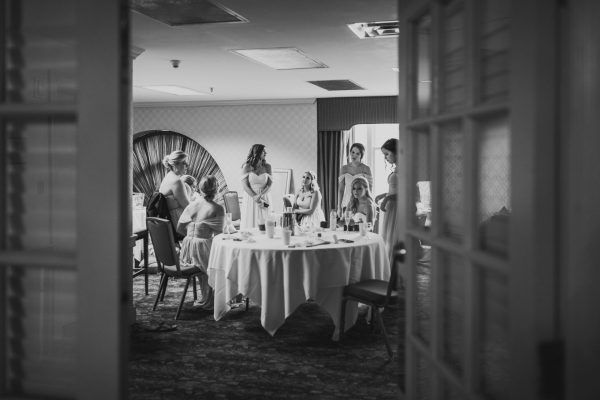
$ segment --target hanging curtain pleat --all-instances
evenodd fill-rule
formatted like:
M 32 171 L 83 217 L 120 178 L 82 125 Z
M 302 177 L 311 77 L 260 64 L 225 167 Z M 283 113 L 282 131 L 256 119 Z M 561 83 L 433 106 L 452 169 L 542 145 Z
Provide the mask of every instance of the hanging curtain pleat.
M 383 97 L 359 97 L 337 98 L 329 98 L 317 99 L 317 127 L 318 131 L 348 130 L 353 126 L 359 124 L 375 124 L 398 123 L 398 100 L 397 96 L 387 96 Z
M 337 191 L 338 185 L 337 181 L 340 171 L 340 161 L 342 157 L 343 143 L 343 133 L 340 131 L 319 131 L 317 145 L 317 175 L 323 198 L 322 204 L 324 212 L 328 215 L 329 211 L 337 208 Z
M 145 203 L 158 188 L 167 171 L 162 164 L 162 158 L 175 150 L 182 150 L 188 154 L 188 174 L 199 180 L 206 175 L 215 175 L 219 184 L 218 194 L 214 197 L 216 202 L 223 204 L 222 196 L 228 189 L 223 173 L 214 159 L 202 146 L 192 139 L 179 133 L 170 131 L 147 131 L 135 135 L 133 142 L 133 192 L 145 193 Z

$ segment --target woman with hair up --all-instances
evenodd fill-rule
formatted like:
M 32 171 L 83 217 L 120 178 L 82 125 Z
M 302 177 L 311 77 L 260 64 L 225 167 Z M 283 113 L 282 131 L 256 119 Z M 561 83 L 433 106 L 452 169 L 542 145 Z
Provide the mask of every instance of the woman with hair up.
M 321 200 L 322 198 L 318 183 L 316 174 L 312 171 L 306 171 L 302 178 L 302 185 L 295 198 L 295 212 L 300 215 L 300 227 L 319 227 L 321 222 L 325 220 L 325 216 L 321 206 Z
M 393 247 L 399 241 L 398 232 L 396 226 L 397 204 L 396 200 L 398 169 L 396 163 L 396 159 L 398 139 L 390 138 L 380 147 L 386 162 L 392 166 L 392 170 L 387 179 L 389 188 L 387 193 L 383 193 L 375 197 L 375 203 L 381 201 L 380 210 L 383 214 L 383 218 L 380 231 L 385 243 L 391 263 L 393 260 Z
M 173 227 L 176 228 L 180 216 L 184 209 L 189 203 L 189 197 L 184 183 L 180 178 L 186 174 L 188 166 L 188 155 L 184 152 L 180 150 L 176 150 L 163 158 L 162 163 L 168 171 L 161 183 L 158 191 L 164 195 L 166 199 Z
M 244 190 L 242 201 L 240 229 L 249 229 L 257 227 L 259 220 L 266 220 L 271 202 L 270 190 L 273 182 L 271 175 L 271 166 L 266 162 L 265 158 L 267 153 L 263 144 L 254 144 L 251 148 L 248 154 L 247 159 L 242 168 L 242 186 Z
M 222 206 L 213 201 L 218 189 L 218 182 L 215 176 L 209 175 L 202 178 L 199 185 L 199 197 L 185 208 L 179 219 L 177 230 L 180 234 L 185 235 L 181 244 L 180 259 L 181 266 L 194 266 L 206 274 L 212 241 L 215 234 L 223 233 L 225 211 Z M 198 304 L 204 308 L 212 309 L 213 301 L 213 292 L 208 283 L 207 275 L 201 275 L 199 280 L 202 295 Z
M 372 187 L 373 180 L 370 167 L 362 163 L 365 152 L 365 148 L 363 144 L 359 143 L 354 143 L 350 148 L 349 157 L 350 161 L 348 164 L 341 166 L 340 175 L 338 178 L 338 197 L 337 214 L 340 218 L 343 214 L 343 209 L 348 203 L 352 197 L 351 188 L 352 181 L 356 177 L 362 177 L 366 179 L 370 187 Z

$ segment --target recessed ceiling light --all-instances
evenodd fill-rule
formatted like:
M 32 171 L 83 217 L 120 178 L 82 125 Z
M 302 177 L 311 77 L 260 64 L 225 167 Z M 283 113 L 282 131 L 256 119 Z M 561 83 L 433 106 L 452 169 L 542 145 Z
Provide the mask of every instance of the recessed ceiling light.
M 263 49 L 252 49 L 230 50 L 233 53 L 263 64 L 278 70 L 304 69 L 317 68 L 328 68 L 328 66 L 321 62 L 313 59 L 309 57 L 300 50 L 296 48 L 265 48 Z
M 354 34 L 358 37 L 362 39 L 367 38 L 382 38 L 397 37 L 399 34 L 399 21 L 382 21 L 384 22 L 355 23 L 347 25 Z
M 142 88 L 148 89 L 161 92 L 177 95 L 183 96 L 206 95 L 208 95 L 208 93 L 199 92 L 188 88 L 175 85 L 153 85 L 151 86 L 142 86 Z

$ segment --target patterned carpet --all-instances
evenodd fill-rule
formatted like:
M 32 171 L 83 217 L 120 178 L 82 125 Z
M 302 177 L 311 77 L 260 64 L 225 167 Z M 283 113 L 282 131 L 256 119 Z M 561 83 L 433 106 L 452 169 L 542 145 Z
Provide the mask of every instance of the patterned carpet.
M 143 295 L 143 277 L 134 278 L 134 302 L 137 309 L 137 321 L 132 330 L 129 370 L 129 399 L 196 399 L 398 399 L 402 395 L 398 384 L 403 381 L 403 355 L 398 352 L 404 309 L 403 303 L 388 307 L 384 313 L 385 325 L 396 353 L 395 359 L 389 362 L 382 336 L 378 331 L 372 332 L 362 312 L 356 325 L 348 331 L 341 343 L 330 340 L 334 325 L 328 314 L 314 303 L 305 303 L 291 315 L 272 338 L 260 325 L 260 308 L 253 304 L 246 313 L 243 307 L 233 310 L 221 321 L 215 322 L 212 313 L 194 305 L 190 292 L 179 321 L 173 320 L 183 286 L 170 283 L 164 303 L 160 303 L 156 311 L 151 311 L 158 283 L 158 276 L 151 275 L 149 296 Z M 166 332 L 152 331 L 162 323 L 162 327 L 176 326 L 175 330 Z

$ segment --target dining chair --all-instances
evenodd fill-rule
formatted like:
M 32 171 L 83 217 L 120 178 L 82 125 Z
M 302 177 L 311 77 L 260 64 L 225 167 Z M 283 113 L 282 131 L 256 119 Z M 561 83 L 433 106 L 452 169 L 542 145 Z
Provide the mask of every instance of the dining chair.
M 169 278 L 175 279 L 184 278 L 186 282 L 176 314 L 175 319 L 179 318 L 190 282 L 193 282 L 194 298 L 196 298 L 196 284 L 195 279 L 204 273 L 199 267 L 188 265 L 181 265 L 175 242 L 170 220 L 154 217 L 147 217 L 146 220 L 147 227 L 153 246 L 156 259 L 161 276 L 158 292 L 154 303 L 153 310 L 156 310 L 158 302 L 164 298 Z
M 351 300 L 369 305 L 371 308 L 372 318 L 376 318 L 379 326 L 384 338 L 385 343 L 390 359 L 393 359 L 393 351 L 389 342 L 381 314 L 387 305 L 398 299 L 399 293 L 397 286 L 398 280 L 398 264 L 403 263 L 406 253 L 404 243 L 400 242 L 394 248 L 394 259 L 391 266 L 390 276 L 389 280 L 369 279 L 345 286 L 343 292 L 342 304 L 340 322 L 340 331 L 339 338 L 342 339 L 344 328 L 346 303 Z
M 232 213 L 232 220 L 235 228 L 238 229 L 240 228 L 241 216 L 241 212 L 240 208 L 238 192 L 236 191 L 227 191 L 223 196 L 224 203 L 226 212 L 228 213 Z

